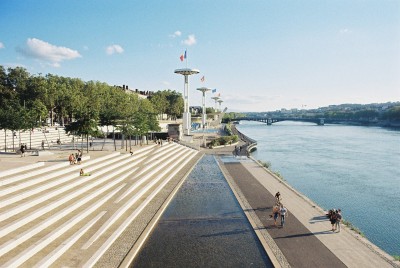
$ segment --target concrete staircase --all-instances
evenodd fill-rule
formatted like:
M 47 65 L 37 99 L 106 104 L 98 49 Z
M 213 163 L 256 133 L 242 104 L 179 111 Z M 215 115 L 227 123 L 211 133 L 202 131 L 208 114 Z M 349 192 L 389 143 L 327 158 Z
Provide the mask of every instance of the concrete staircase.
M 5 144 L 10 151 L 14 147 L 16 150 L 20 148 L 20 143 L 27 144 L 28 148 L 37 149 L 41 148 L 42 141 L 46 142 L 45 143 L 45 149 L 58 146 L 57 144 L 57 140 L 60 139 L 61 143 L 70 143 L 72 140 L 72 136 L 68 135 L 65 131 L 64 127 L 57 127 L 36 128 L 31 132 L 30 130 L 24 131 L 18 131 L 14 133 L 10 131 L 5 132 L 4 130 L 0 130 L 0 150 L 4 150 Z
M 93 267 L 113 247 L 127 228 L 131 228 L 137 218 L 146 211 L 148 205 L 183 168 L 187 168 L 196 157 L 198 151 L 173 143 L 162 146 L 147 146 L 130 154 L 111 153 L 105 156 L 83 161 L 82 165 L 70 165 L 66 162 L 49 166 L 37 166 L 31 165 L 29 169 L 3 172 L 0 179 L 0 267 Z M 79 171 L 82 167 L 91 176 L 79 176 Z

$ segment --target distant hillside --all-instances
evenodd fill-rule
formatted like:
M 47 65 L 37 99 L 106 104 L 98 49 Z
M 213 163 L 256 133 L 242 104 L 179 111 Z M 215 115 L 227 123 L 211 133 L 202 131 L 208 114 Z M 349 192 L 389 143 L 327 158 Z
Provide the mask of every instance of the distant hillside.
M 276 117 L 283 118 L 324 118 L 326 122 L 333 123 L 343 123 L 359 125 L 368 125 L 387 126 L 400 127 L 400 102 L 389 102 L 385 103 L 359 104 L 346 104 L 332 105 L 325 107 L 321 107 L 317 109 L 284 109 L 268 112 L 254 112 L 242 113 L 246 116 L 251 117 L 268 117 L 272 118 Z

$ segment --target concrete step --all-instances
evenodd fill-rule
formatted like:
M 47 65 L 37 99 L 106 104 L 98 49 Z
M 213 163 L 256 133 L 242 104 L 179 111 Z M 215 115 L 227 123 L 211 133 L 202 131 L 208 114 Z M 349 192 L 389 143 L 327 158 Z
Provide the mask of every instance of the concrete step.
M 25 191 L 12 196 L 2 201 L 0 206 L 9 206 L 5 208 L 6 212 L 0 213 L 0 221 L 3 221 L 7 219 L 39 204 L 45 201 L 81 185 L 85 182 L 76 178 L 80 178 L 78 170 L 74 172 L 62 177 L 51 179 L 48 183 L 29 188 Z M 102 162 L 92 167 L 93 170 L 100 169 L 91 179 L 100 176 L 118 166 L 121 166 L 127 162 L 127 155 L 120 155 L 108 160 L 106 168 Z M 110 165 L 117 162 L 119 162 L 118 164 Z M 15 204 L 13 207 L 8 205 Z M 64 185 L 61 187 L 56 187 L 60 185 Z
M 163 178 L 159 184 L 151 191 L 147 195 L 145 199 L 131 212 L 127 215 L 129 215 L 124 221 L 108 238 L 91 256 L 89 260 L 82 267 L 93 267 L 112 245 L 117 239 L 140 213 L 143 211 L 150 202 L 165 186 L 175 175 L 178 171 L 186 165 L 197 153 L 192 151 L 174 168 L 174 172 Z
M 128 154 L 120 155 L 120 153 L 113 153 L 93 160 L 80 165 L 62 165 L 62 167 L 67 166 L 70 167 L 51 172 L 47 175 L 43 176 L 35 176 L 43 173 L 41 172 L 35 173 L 32 179 L 20 184 L 2 190 L 2 193 L 9 195 L 1 199 L 0 207 L 5 207 L 43 192 L 44 194 L 39 195 L 36 199 L 32 198 L 16 205 L 11 208 L 6 208 L 7 212 L 0 213 L 0 221 L 7 219 L 38 204 L 63 192 L 65 192 L 82 183 L 80 179 L 77 182 L 68 184 L 63 187 L 52 190 L 57 186 L 70 181 L 79 177 L 79 169 L 84 167 L 86 172 L 95 172 L 95 176 L 91 177 L 99 176 L 116 167 L 116 165 L 107 168 L 107 164 L 109 166 L 114 163 L 119 162 L 118 165 L 122 165 L 126 162 L 140 157 L 152 148 L 146 148 L 141 150 L 136 151 L 130 160 L 126 160 L 129 156 Z M 16 192 L 25 188 L 24 192 Z M 57 168 L 60 166 L 58 163 Z
M 0 225 L 0 262 L 7 267 L 49 267 L 73 248 L 88 265 L 94 264 L 132 221 L 138 215 L 143 211 L 148 203 L 163 187 L 197 152 L 188 148 L 175 144 L 171 144 L 160 147 L 149 147 L 142 151 L 135 154 L 106 159 L 103 166 L 89 165 L 85 170 L 93 172 L 91 176 L 71 179 L 57 187 L 43 188 L 39 193 L 21 201 L 18 205 L 27 205 L 32 202 L 35 204 L 3 221 Z M 42 184 L 32 183 L 26 190 L 31 191 Z M 15 206 L 6 212 L 12 215 L 11 210 L 15 210 Z M 118 157 L 119 161 L 111 161 Z
M 46 128 L 46 134 L 43 129 L 37 128 L 33 132 L 27 131 L 16 132 L 16 135 L 14 137 L 14 146 L 17 150 L 20 146 L 20 143 L 27 144 L 29 148 L 41 148 L 41 142 L 44 140 L 46 143 L 46 149 L 48 145 L 47 142 L 49 142 L 49 145 L 52 146 L 57 145 L 56 142 L 59 138 L 62 143 L 68 143 L 72 141 L 72 135 L 67 135 L 63 127 L 59 127 L 56 129 L 52 127 L 50 128 Z M 11 131 L 7 131 L 7 148 L 13 148 L 13 134 Z M 5 137 L 4 130 L 0 130 L 0 140 L 3 141 Z M 4 142 L 0 144 L 0 148 L 4 148 Z
M 3 185 L 2 181 L 8 176 L 13 175 L 18 173 L 22 173 L 31 170 L 36 169 L 36 168 L 44 166 L 44 162 L 39 162 L 37 163 L 31 164 L 16 168 L 7 170 L 0 172 L 0 185 L 4 186 Z
M 50 173 L 49 176 L 51 177 L 58 174 L 51 173 L 58 169 L 70 166 L 69 162 L 67 161 L 61 163 L 47 166 L 43 168 L 36 169 L 33 171 L 27 172 L 23 171 L 19 172 L 22 174 L 15 174 L 6 176 L 0 181 L 2 188 L 10 184 L 14 184 L 18 182 L 34 176 L 40 175 L 46 173 Z M 90 159 L 90 156 L 83 156 L 83 162 Z M 0 193 L 0 197 L 8 193 L 3 193 L 1 192 L 6 192 L 6 190 L 1 190 Z

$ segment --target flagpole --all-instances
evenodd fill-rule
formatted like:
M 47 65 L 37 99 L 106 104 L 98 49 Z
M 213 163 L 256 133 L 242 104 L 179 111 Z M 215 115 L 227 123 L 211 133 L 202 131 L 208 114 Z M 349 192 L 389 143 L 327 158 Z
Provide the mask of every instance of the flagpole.
M 185 50 L 186 62 L 186 68 L 188 68 L 188 60 L 187 49 Z

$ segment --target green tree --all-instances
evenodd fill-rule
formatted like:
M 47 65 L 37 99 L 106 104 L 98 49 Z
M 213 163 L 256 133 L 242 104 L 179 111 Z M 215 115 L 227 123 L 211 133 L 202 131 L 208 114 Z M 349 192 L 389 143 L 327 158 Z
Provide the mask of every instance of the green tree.
M 23 118 L 25 117 L 23 113 L 23 110 L 20 105 L 17 99 L 12 99 L 14 100 L 9 100 L 4 102 L 4 107 L 3 105 L 1 110 L 0 117 L 0 128 L 4 130 L 5 132 L 5 148 L 7 148 L 7 143 L 6 136 L 7 130 L 13 131 L 12 132 L 13 146 L 13 150 L 15 150 L 15 142 L 14 137 L 15 137 L 14 133 L 24 128 L 23 123 Z
M 135 114 L 133 120 L 133 124 L 135 131 L 134 131 L 136 135 L 140 136 L 140 137 L 145 135 L 151 131 L 160 131 L 160 129 L 156 116 L 156 114 L 151 104 L 147 99 L 140 100 L 139 107 L 139 108 Z
M 169 105 L 169 102 L 167 98 L 167 93 L 169 92 L 163 91 L 159 91 L 157 92 L 151 96 L 150 101 L 152 104 L 156 113 L 159 115 L 159 119 L 162 119 L 162 115 L 165 114 Z
M 46 77 L 46 82 L 44 98 L 43 102 L 45 105 L 49 113 L 50 123 L 51 126 L 53 126 L 54 115 L 56 106 L 56 101 L 60 93 L 59 86 L 60 88 L 59 79 L 57 76 L 51 74 L 47 74 Z
M 138 98 L 136 94 L 128 94 L 124 93 L 121 96 L 119 112 L 120 110 L 120 119 L 118 123 L 118 128 L 121 132 L 123 141 L 122 144 L 123 144 L 125 138 L 126 149 L 127 151 L 127 143 L 128 139 L 127 138 L 131 139 L 131 136 L 135 134 L 134 130 L 134 126 L 133 119 L 135 115 L 135 112 L 138 111 L 138 104 L 139 106 Z
M 178 93 L 175 91 L 168 90 L 167 93 L 167 99 L 169 103 L 168 107 L 166 111 L 166 112 L 171 120 L 176 120 L 176 119 L 181 117 L 184 110 L 184 101 L 182 95 L 183 94 Z
M 357 120 L 371 120 L 376 119 L 379 115 L 379 114 L 376 110 L 368 109 L 366 110 L 362 110 L 355 112 L 353 118 Z
M 211 107 L 206 107 L 206 114 L 214 114 L 215 113 L 215 109 Z
M 392 107 L 382 114 L 382 119 L 394 121 L 400 121 L 400 106 L 395 106 L 393 107 Z
M 35 100 L 27 102 L 26 107 L 24 110 L 24 130 L 30 129 L 30 143 L 29 147 L 31 148 L 31 136 L 32 132 L 31 132 L 33 129 L 42 125 L 42 119 L 46 118 L 47 113 L 47 109 L 43 103 L 38 99 L 35 99 Z
M 26 69 L 21 67 L 17 67 L 15 68 L 8 68 L 7 80 L 7 84 L 8 88 L 13 90 L 17 92 L 22 95 L 24 95 L 27 87 L 28 82 L 30 75 L 26 70 Z
M 96 136 L 99 134 L 98 127 L 98 123 L 100 107 L 100 97 L 96 91 L 96 83 L 90 80 L 85 86 L 83 90 L 80 95 L 80 100 L 74 108 L 75 121 L 66 126 L 65 130 L 69 133 L 76 135 L 81 135 L 82 137 L 86 137 L 86 147 L 88 153 L 89 147 L 89 136 Z

